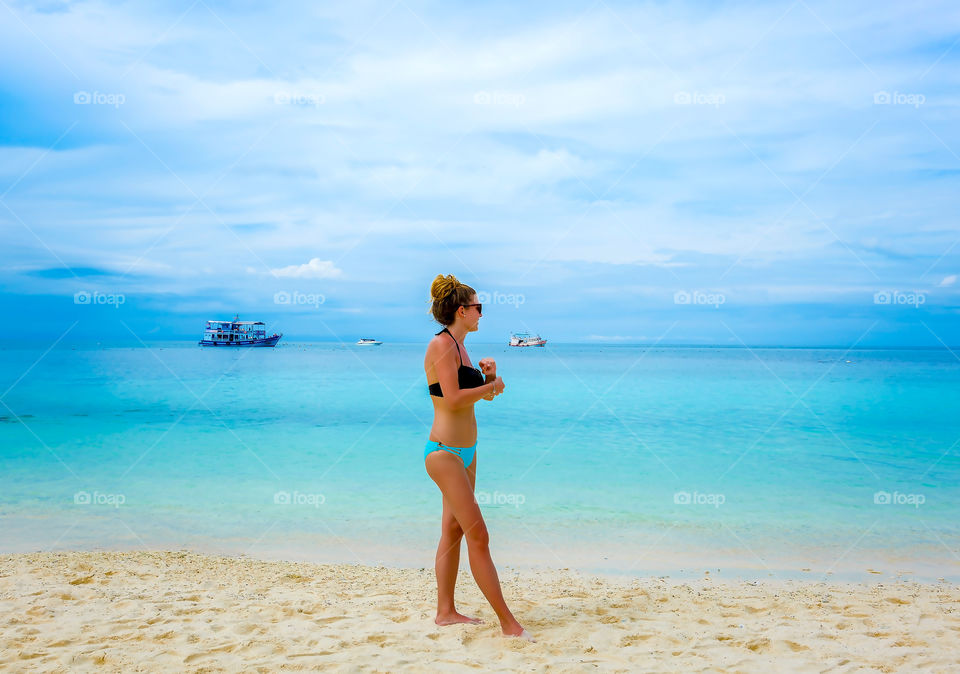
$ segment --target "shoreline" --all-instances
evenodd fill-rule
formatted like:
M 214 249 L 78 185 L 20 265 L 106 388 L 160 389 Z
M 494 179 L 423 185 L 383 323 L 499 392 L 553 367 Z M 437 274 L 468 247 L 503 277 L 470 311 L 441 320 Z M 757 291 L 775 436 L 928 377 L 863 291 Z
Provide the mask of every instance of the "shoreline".
M 663 577 L 689 581 L 704 577 L 730 581 L 777 580 L 805 582 L 826 582 L 873 583 L 906 580 L 923 584 L 960 583 L 960 561 L 941 557 L 912 556 L 873 549 L 840 551 L 829 548 L 796 550 L 774 557 L 764 550 L 761 554 L 740 554 L 708 547 L 679 549 L 676 545 L 660 545 L 654 550 L 611 544 L 605 555 L 585 554 L 574 546 L 565 548 L 526 541 L 518 537 L 501 536 L 490 546 L 497 568 L 533 573 L 563 569 L 604 578 L 613 582 L 628 581 L 636 577 Z M 0 555 L 18 555 L 45 552 L 81 552 L 184 551 L 213 556 L 252 558 L 264 561 L 323 564 L 353 564 L 400 569 L 432 568 L 437 540 L 430 538 L 416 546 L 411 540 L 399 544 L 362 538 L 355 539 L 334 535 L 291 534 L 284 544 L 274 538 L 252 543 L 247 539 L 198 536 L 183 538 L 138 539 L 136 546 L 128 540 L 92 546 L 84 542 L 63 541 L 57 549 L 45 549 L 39 542 L 47 536 L 45 532 L 32 541 L 0 547 Z M 461 549 L 461 567 L 467 567 L 466 546 L 463 542 Z
M 136 665 L 182 671 L 278 671 L 334 667 L 393 671 L 441 666 L 509 671 L 535 666 L 575 672 L 593 664 L 614 671 L 702 669 L 769 671 L 770 667 L 845 671 L 861 665 L 881 672 L 926 667 L 940 672 L 960 665 L 960 586 L 954 583 L 921 583 L 908 579 L 870 583 L 842 581 L 686 579 L 633 576 L 618 583 L 599 575 L 558 568 L 534 572 L 504 567 L 499 574 L 506 599 L 520 622 L 539 639 L 537 644 L 502 638 L 491 609 L 475 585 L 463 554 L 457 588 L 458 610 L 485 619 L 485 625 L 434 626 L 435 579 L 433 569 L 265 560 L 185 551 L 139 549 L 0 554 L 1 621 L 0 668 L 34 667 L 55 671 L 82 669 L 127 670 Z

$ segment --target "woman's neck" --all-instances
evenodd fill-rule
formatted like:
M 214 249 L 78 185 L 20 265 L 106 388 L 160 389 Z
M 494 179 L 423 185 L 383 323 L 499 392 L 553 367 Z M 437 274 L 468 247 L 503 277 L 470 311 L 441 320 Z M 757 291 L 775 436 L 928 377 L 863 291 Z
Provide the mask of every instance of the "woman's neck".
M 450 333 L 458 342 L 463 343 L 466 335 L 468 331 L 460 326 L 447 326 L 446 330 L 447 329 Z

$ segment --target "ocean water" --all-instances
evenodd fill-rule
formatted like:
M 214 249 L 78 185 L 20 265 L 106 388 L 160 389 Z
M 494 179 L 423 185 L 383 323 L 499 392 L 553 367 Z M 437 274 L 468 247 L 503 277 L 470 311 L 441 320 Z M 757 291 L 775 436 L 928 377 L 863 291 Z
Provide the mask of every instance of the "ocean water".
M 597 574 L 856 579 L 890 577 L 960 580 L 960 360 L 948 350 L 867 350 L 704 348 L 549 344 L 546 348 L 519 349 L 466 341 L 472 361 L 494 356 L 508 389 L 503 396 L 476 404 L 479 429 L 477 495 L 490 531 L 493 557 L 499 567 L 572 568 Z M 4 347 L 0 356 L 0 552 L 81 549 L 180 548 L 264 558 L 432 567 L 439 534 L 441 495 L 424 470 L 423 449 L 433 416 L 422 366 L 425 344 L 385 344 L 379 347 L 283 342 L 274 349 L 211 349 L 188 342 L 153 342 L 144 347 L 58 344 L 54 350 Z

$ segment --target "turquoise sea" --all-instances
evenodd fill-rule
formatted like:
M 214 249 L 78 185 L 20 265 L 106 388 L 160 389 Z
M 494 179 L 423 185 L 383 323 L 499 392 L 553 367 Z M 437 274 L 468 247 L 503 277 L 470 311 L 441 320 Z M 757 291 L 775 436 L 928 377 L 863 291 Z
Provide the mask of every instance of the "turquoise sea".
M 493 559 L 502 568 L 572 568 L 599 574 L 857 579 L 891 577 L 960 581 L 960 359 L 949 350 L 879 350 L 661 347 L 558 344 L 525 349 L 468 341 L 471 360 L 493 356 L 508 388 L 503 396 L 476 404 L 479 428 L 477 496 L 490 528 Z M 0 352 L 0 552 L 79 549 L 181 548 L 263 558 L 432 567 L 439 533 L 441 496 L 424 470 L 422 454 L 433 414 L 422 366 L 425 344 L 348 345 L 282 342 L 274 349 L 200 348 L 192 340 L 133 347 L 60 343 L 50 350 L 6 346 Z

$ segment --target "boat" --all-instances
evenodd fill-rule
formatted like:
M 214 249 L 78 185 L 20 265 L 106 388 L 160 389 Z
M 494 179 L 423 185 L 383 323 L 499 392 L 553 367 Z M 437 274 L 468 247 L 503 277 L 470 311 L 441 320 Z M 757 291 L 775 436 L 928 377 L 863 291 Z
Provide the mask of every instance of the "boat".
M 198 344 L 202 346 L 255 347 L 274 347 L 282 336 L 282 333 L 275 333 L 269 336 L 266 335 L 265 323 L 258 321 L 239 321 L 239 316 L 235 315 L 233 321 L 207 320 L 203 338 Z
M 532 336 L 527 332 L 516 332 L 511 335 L 509 346 L 524 347 L 529 346 L 544 347 L 547 341 L 538 335 Z
M 360 338 L 356 343 L 357 345 L 364 346 L 379 346 L 384 342 L 369 338 Z

